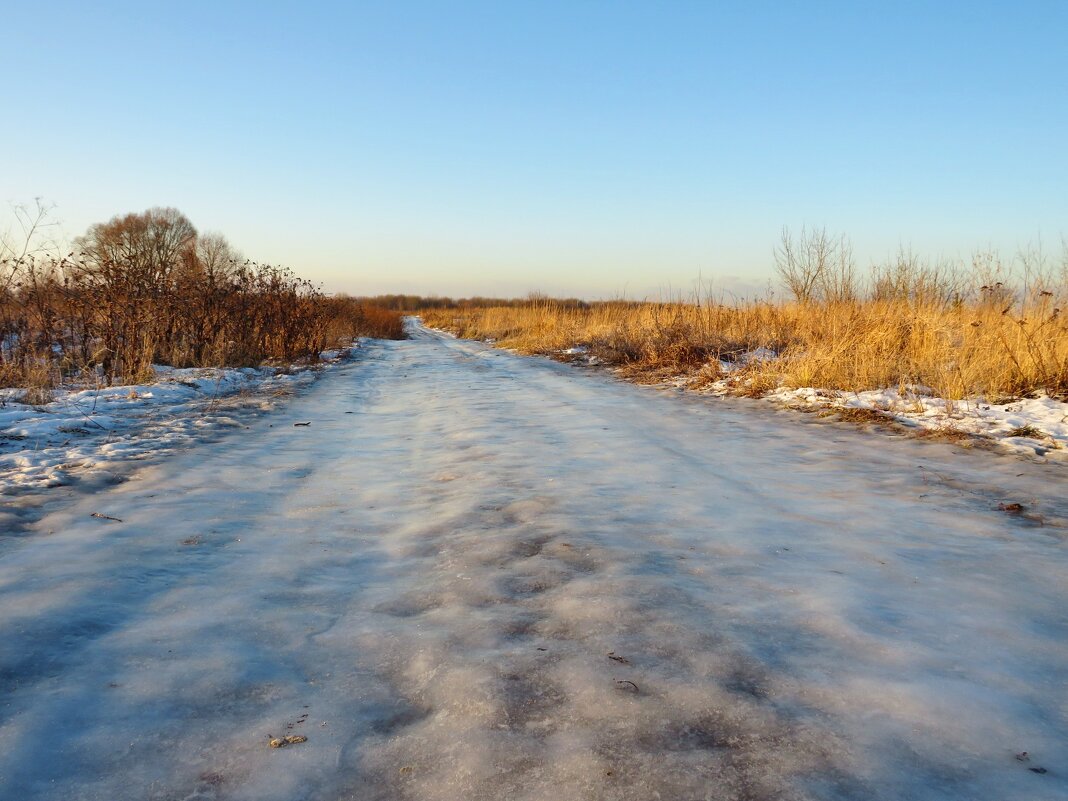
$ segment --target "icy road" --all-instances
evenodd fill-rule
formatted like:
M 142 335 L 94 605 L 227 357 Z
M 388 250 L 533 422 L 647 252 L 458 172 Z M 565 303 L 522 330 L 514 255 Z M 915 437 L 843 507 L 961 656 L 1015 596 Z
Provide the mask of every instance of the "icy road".
M 327 376 L 285 408 L 216 443 L 195 447 L 96 494 L 56 499 L 32 531 L 0 538 L 0 798 L 12 801 L 239 799 L 243 801 L 619 799 L 1068 799 L 1068 482 L 1062 467 L 868 433 L 746 401 L 712 400 L 628 385 L 603 374 L 513 355 L 420 329 L 410 341 L 370 345 L 362 359 Z

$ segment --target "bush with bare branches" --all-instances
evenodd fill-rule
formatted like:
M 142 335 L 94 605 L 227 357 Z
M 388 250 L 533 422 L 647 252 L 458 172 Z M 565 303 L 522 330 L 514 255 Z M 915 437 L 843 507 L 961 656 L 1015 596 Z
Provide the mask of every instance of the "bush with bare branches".
M 400 313 L 368 309 L 364 304 L 345 298 L 327 298 L 316 286 L 283 268 L 241 260 L 220 234 L 199 235 L 187 218 L 175 209 L 151 209 L 141 214 L 125 215 L 92 227 L 77 242 L 82 251 L 62 257 L 44 255 L 29 245 L 18 248 L 6 245 L 0 260 L 0 386 L 52 385 L 83 374 L 112 383 L 142 380 L 151 375 L 153 363 L 177 366 L 244 366 L 315 358 L 324 349 L 357 335 L 403 337 Z M 24 232 L 36 233 L 47 210 L 38 209 L 36 220 L 32 214 L 25 218 Z

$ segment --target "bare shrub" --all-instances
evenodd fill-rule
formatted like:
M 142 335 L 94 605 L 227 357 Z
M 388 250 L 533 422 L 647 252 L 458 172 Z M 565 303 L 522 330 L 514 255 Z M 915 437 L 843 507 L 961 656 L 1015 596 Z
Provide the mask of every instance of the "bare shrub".
M 323 304 L 328 318 L 327 329 L 327 340 L 334 343 L 360 336 L 397 340 L 405 338 L 403 315 L 398 311 L 377 306 L 360 299 L 340 294 L 323 300 Z
M 358 301 L 327 298 L 315 285 L 280 267 L 243 261 L 219 233 L 199 236 L 189 220 L 177 210 L 156 208 L 93 225 L 78 242 L 84 250 L 64 256 L 45 255 L 28 244 L 18 247 L 5 243 L 0 260 L 0 380 L 6 385 L 44 389 L 65 378 L 88 375 L 116 384 L 151 378 L 154 364 L 177 366 L 245 366 L 316 358 L 322 350 L 357 335 L 403 337 L 400 313 L 369 310 Z M 22 228 L 32 234 L 40 229 L 40 219 L 28 215 Z
M 829 236 L 824 228 L 810 230 L 802 227 L 800 234 L 796 237 L 784 226 L 778 247 L 774 251 L 775 265 L 779 277 L 798 303 L 806 303 L 816 300 L 831 302 L 848 302 L 857 298 L 856 269 L 851 242 L 844 236 L 836 238 Z

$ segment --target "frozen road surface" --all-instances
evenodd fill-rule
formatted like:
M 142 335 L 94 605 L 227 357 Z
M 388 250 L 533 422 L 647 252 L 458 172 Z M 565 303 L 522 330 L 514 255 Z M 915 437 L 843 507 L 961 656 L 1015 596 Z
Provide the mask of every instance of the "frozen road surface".
M 744 401 L 712 400 L 627 385 L 600 374 L 493 350 L 420 329 L 410 341 L 370 345 L 362 359 L 329 375 L 285 408 L 218 442 L 193 448 L 104 491 L 56 499 L 32 531 L 0 538 L 0 799 L 235 801 L 634 799 L 1068 799 L 1068 483 L 1063 468 L 868 433 Z M 289 736 L 299 741 L 274 749 L 268 741 Z

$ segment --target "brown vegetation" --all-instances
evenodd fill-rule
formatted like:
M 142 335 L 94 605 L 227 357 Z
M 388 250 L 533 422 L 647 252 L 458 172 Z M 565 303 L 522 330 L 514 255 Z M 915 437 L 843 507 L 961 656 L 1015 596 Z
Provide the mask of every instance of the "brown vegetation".
M 375 305 L 364 299 L 360 299 L 341 294 L 321 299 L 321 303 L 328 317 L 326 341 L 332 343 L 343 342 L 357 336 L 397 340 L 405 338 L 404 323 L 404 315 L 399 312 Z
M 730 377 L 737 390 L 754 395 L 780 386 L 859 391 L 868 389 L 918 387 L 949 399 L 982 396 L 992 399 L 1025 396 L 1040 392 L 1068 399 L 1068 325 L 1062 310 L 1068 302 L 1068 248 L 1060 263 L 1053 263 L 1039 251 L 1026 251 L 1007 264 L 992 253 L 977 254 L 969 265 L 931 264 L 906 251 L 890 263 L 876 266 L 864 280 L 857 276 L 848 242 L 818 232 L 794 238 L 787 231 L 777 254 L 780 274 L 794 298 L 724 303 L 705 298 L 692 302 L 602 302 L 576 307 L 541 299 L 506 307 L 433 309 L 422 312 L 427 323 L 469 338 L 488 339 L 522 352 L 554 355 L 580 344 L 601 361 L 645 376 L 686 375 L 707 383 L 722 376 L 721 364 L 731 365 Z M 775 358 L 751 358 L 754 352 L 771 353 Z
M 370 305 L 386 309 L 411 313 L 433 309 L 460 309 L 506 307 L 519 307 L 527 305 L 536 300 L 546 300 L 546 297 L 532 294 L 524 298 L 498 298 L 478 296 L 454 299 L 449 297 L 396 294 L 388 294 L 361 298 L 360 300 Z M 566 299 L 552 299 L 557 307 L 581 309 L 589 308 L 590 304 L 582 300 L 570 298 Z
M 187 218 L 175 209 L 152 209 L 92 226 L 65 258 L 34 250 L 45 211 L 24 217 L 24 247 L 0 246 L 0 386 L 21 386 L 42 391 L 72 377 L 85 376 L 111 383 L 143 380 L 151 375 L 151 365 L 194 366 L 253 366 L 269 361 L 288 362 L 316 358 L 321 350 L 360 335 L 401 338 L 401 316 L 346 297 L 330 297 L 286 269 L 242 260 L 219 234 L 199 235 Z

